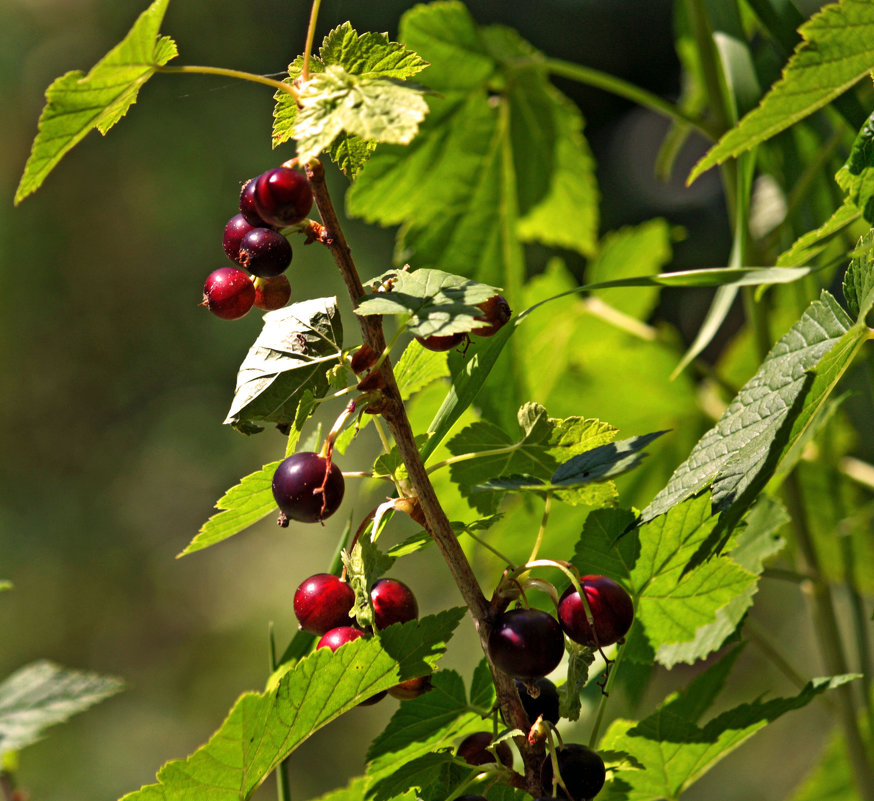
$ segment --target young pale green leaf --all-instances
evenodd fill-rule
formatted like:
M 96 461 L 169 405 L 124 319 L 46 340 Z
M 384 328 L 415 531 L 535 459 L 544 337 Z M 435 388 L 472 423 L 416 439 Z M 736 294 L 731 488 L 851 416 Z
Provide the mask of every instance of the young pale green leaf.
M 0 683 L 0 758 L 5 753 L 19 750 L 39 740 L 46 728 L 62 722 L 123 689 L 123 682 L 115 678 L 70 670 L 43 659 L 19 669 Z
M 567 639 L 565 644 L 568 655 L 567 668 L 567 678 L 564 684 L 559 688 L 560 716 L 574 722 L 579 719 L 582 707 L 580 693 L 588 681 L 589 669 L 595 661 L 595 651 Z
M 788 249 L 779 256 L 776 263 L 778 268 L 783 268 L 798 265 L 807 265 L 813 262 L 816 256 L 824 250 L 833 239 L 848 227 L 861 219 L 861 211 L 851 201 L 846 200 L 825 223 L 818 228 L 804 234 Z
M 37 189 L 64 155 L 83 139 L 94 127 L 104 134 L 123 117 L 136 100 L 140 88 L 158 69 L 177 55 L 176 44 L 168 37 L 159 37 L 158 34 L 169 0 L 154 0 L 147 10 L 142 13 L 123 40 L 92 68 L 86 76 L 80 71 L 69 72 L 54 81 L 46 91 L 47 102 L 40 117 L 37 135 L 15 195 L 16 204 Z
M 299 404 L 307 391 L 316 397 L 326 394 L 328 386 L 328 371 L 341 359 L 342 324 L 335 298 L 318 298 L 297 303 L 264 315 L 264 327 L 251 347 L 238 372 L 235 396 L 224 423 L 239 427 L 261 422 L 294 424 Z
M 375 580 L 388 571 L 394 563 L 394 559 L 381 552 L 367 535 L 358 538 L 351 552 L 343 551 L 341 556 L 346 573 L 346 580 L 355 593 L 355 603 L 350 613 L 350 617 L 354 616 L 358 625 L 363 628 L 373 627 L 373 611 L 369 591 Z
M 617 771 L 599 795 L 599 801 L 656 801 L 667 798 L 678 798 L 707 771 L 758 731 L 788 712 L 804 707 L 824 692 L 845 683 L 853 677 L 840 676 L 810 681 L 797 696 L 756 701 L 735 707 L 712 718 L 705 725 L 699 725 L 693 717 L 702 711 L 694 698 L 699 682 L 694 682 L 676 699 L 664 705 L 652 715 L 639 723 L 617 719 L 609 728 L 600 744 L 601 748 L 625 753 L 635 768 Z
M 236 485 L 228 490 L 216 503 L 216 508 L 220 511 L 204 523 L 198 533 L 178 556 L 183 556 L 211 546 L 236 534 L 260 520 L 277 508 L 272 491 L 272 481 L 274 473 L 280 462 L 276 461 L 263 466 L 259 471 L 246 476 Z
M 264 693 L 246 693 L 237 702 L 220 728 L 207 743 L 186 759 L 166 763 L 157 774 L 158 781 L 124 797 L 130 801 L 245 801 L 282 761 L 315 731 L 361 702 L 401 681 L 430 673 L 445 650 L 446 644 L 466 610 L 456 608 L 417 621 L 391 626 L 381 631 L 378 637 L 360 639 L 346 644 L 333 653 L 327 648 L 319 649 L 295 664 Z
M 378 290 L 361 300 L 354 310 L 362 316 L 396 314 L 406 318 L 406 328 L 415 336 L 424 337 L 468 332 L 482 323 L 482 311 L 476 305 L 496 296 L 500 289 L 439 270 L 422 268 L 413 271 L 393 270 L 382 275 L 376 281 L 381 284 L 388 282 L 389 288 L 384 291 Z
M 687 181 L 692 182 L 705 170 L 751 149 L 832 101 L 866 76 L 874 67 L 874 8 L 868 0 L 842 0 L 827 5 L 799 29 L 802 39 L 786 66 L 781 78 L 771 89 L 758 106 L 722 137 L 694 167 Z
M 716 425 L 699 441 L 686 461 L 677 468 L 667 485 L 642 512 L 642 520 L 651 520 L 710 484 L 714 484 L 713 501 L 718 509 L 728 508 L 754 482 L 766 481 L 775 468 L 770 459 L 783 449 L 785 435 L 805 406 L 811 371 L 851 328 L 853 322 L 829 293 L 823 292 L 821 299 L 812 303 L 791 330 L 773 347 L 758 371 L 739 392 Z

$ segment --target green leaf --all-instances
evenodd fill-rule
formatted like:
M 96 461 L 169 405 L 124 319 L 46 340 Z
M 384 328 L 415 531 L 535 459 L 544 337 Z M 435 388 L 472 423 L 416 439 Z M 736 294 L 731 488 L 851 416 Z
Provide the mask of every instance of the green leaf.
M 269 774 L 312 733 L 362 701 L 404 680 L 430 673 L 445 650 L 446 644 L 466 610 L 458 607 L 439 614 L 384 629 L 375 638 L 363 638 L 346 644 L 333 653 L 325 648 L 317 650 L 295 664 L 264 693 L 246 693 L 239 699 L 220 728 L 207 743 L 186 759 L 167 762 L 157 774 L 158 782 L 126 796 L 127 801 L 224 801 L 248 799 Z
M 802 39 L 786 66 L 780 79 L 770 90 L 758 106 L 722 137 L 695 166 L 689 176 L 688 183 L 711 167 L 751 149 L 832 101 L 867 75 L 874 66 L 874 9 L 867 0 L 842 0 L 824 7 L 798 30 Z
M 238 427 L 257 422 L 294 423 L 299 404 L 308 391 L 316 398 L 324 395 L 328 387 L 328 372 L 341 358 L 342 324 L 335 298 L 318 298 L 294 304 L 264 315 L 264 327 L 251 347 L 238 372 L 235 395 L 225 423 Z
M 779 256 L 776 263 L 778 267 L 787 267 L 791 265 L 803 265 L 810 264 L 818 254 L 824 250 L 832 240 L 849 226 L 861 219 L 861 211 L 849 201 L 845 201 L 822 226 L 802 235 L 791 247 Z
M 712 483 L 714 503 L 717 509 L 725 509 L 745 493 L 768 479 L 776 466 L 772 463 L 787 443 L 786 437 L 796 418 L 817 399 L 808 394 L 811 383 L 810 372 L 850 329 L 852 321 L 829 293 L 823 292 L 820 300 L 813 302 L 792 329 L 775 344 L 755 375 L 743 387 L 714 427 L 701 438 L 686 461 L 677 468 L 667 485 L 642 512 L 642 519 L 647 522 Z
M 402 398 L 406 400 L 435 381 L 450 376 L 446 358 L 446 353 L 429 350 L 411 342 L 405 349 L 394 368 L 395 376 Z
M 355 617 L 357 624 L 363 629 L 372 628 L 374 623 L 370 591 L 374 581 L 388 571 L 393 564 L 394 559 L 381 552 L 371 540 L 369 536 L 360 536 L 351 552 L 343 551 L 342 558 L 346 574 L 346 581 L 355 593 L 355 603 L 350 613 L 350 617 Z
M 0 591 L 8 590 L 12 588 L 13 584 L 7 580 L 0 580 Z
M 15 195 L 16 204 L 37 189 L 63 156 L 96 127 L 103 135 L 123 117 L 134 102 L 141 87 L 158 69 L 177 55 L 176 44 L 168 37 L 157 37 L 169 0 L 154 0 L 147 10 L 141 14 L 123 40 L 92 68 L 86 76 L 80 71 L 69 72 L 54 81 L 46 91 L 47 103 L 40 116 L 38 132 Z
M 755 701 L 732 708 L 712 718 L 704 725 L 697 724 L 696 719 L 703 711 L 696 698 L 696 693 L 700 692 L 700 679 L 696 679 L 677 697 L 669 701 L 653 714 L 639 723 L 623 720 L 614 721 L 600 743 L 600 748 L 624 753 L 634 768 L 618 770 L 599 795 L 599 801 L 659 801 L 663 799 L 676 799 L 713 766 L 757 732 L 786 713 L 805 706 L 824 692 L 845 683 L 853 677 L 839 677 L 811 680 L 797 696 Z
M 440 798 L 445 798 L 449 788 L 445 786 L 444 771 L 453 765 L 453 757 L 450 751 L 442 750 L 437 752 L 428 752 L 395 766 L 394 772 L 382 777 L 369 786 L 366 797 L 375 801 L 389 801 L 412 789 L 418 790 L 417 797 L 422 797 L 425 791 L 436 789 Z
M 497 288 L 439 270 L 422 268 L 413 271 L 395 270 L 383 274 L 377 281 L 390 287 L 384 291 L 378 290 L 359 302 L 355 309 L 356 314 L 363 316 L 396 314 L 407 317 L 406 326 L 413 336 L 423 337 L 468 332 L 480 325 L 482 312 L 477 306 L 500 292 Z
M 834 178 L 847 195 L 847 199 L 856 207 L 862 211 L 862 216 L 870 223 L 874 223 L 874 113 L 866 121 L 858 133 L 846 162 L 838 171 Z
M 870 230 L 859 242 L 854 252 L 856 254 L 846 272 L 843 281 L 843 292 L 851 315 L 855 316 L 858 323 L 863 323 L 867 315 L 874 304 L 874 255 L 872 251 L 874 247 L 874 230 Z
M 247 475 L 236 485 L 228 490 L 216 503 L 219 513 L 209 518 L 203 525 L 198 533 L 178 556 L 183 556 L 216 544 L 240 532 L 263 518 L 277 507 L 272 491 L 272 481 L 274 473 L 280 462 L 276 461 L 264 466 L 257 472 Z
M 43 659 L 21 668 L 0 683 L 0 756 L 8 752 L 19 750 L 39 740 L 47 727 L 60 723 L 123 689 L 123 682 L 115 678 L 70 670 Z
M 567 678 L 564 684 L 559 688 L 560 710 L 560 717 L 573 721 L 579 720 L 582 707 L 580 693 L 588 680 L 589 670 L 595 660 L 595 651 L 567 639 L 565 645 L 568 653 L 567 670 Z
M 552 483 L 558 487 L 579 486 L 592 482 L 603 481 L 628 471 L 636 467 L 646 454 L 639 452 L 666 431 L 661 431 L 599 446 L 576 456 L 559 466 L 551 478 Z

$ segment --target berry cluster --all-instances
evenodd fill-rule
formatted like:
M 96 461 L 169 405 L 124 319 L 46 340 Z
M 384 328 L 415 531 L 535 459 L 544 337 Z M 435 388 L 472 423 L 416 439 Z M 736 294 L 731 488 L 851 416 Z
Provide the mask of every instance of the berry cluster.
M 307 178 L 299 171 L 283 166 L 269 170 L 246 182 L 240 194 L 239 212 L 228 221 L 224 230 L 223 245 L 226 255 L 237 266 L 218 268 L 207 277 L 203 292 L 203 305 L 219 318 L 231 320 L 244 316 L 253 306 L 268 311 L 280 308 L 288 302 L 291 292 L 289 281 L 284 274 L 292 259 L 292 246 L 280 229 L 297 225 L 306 218 L 312 206 L 313 198 Z
M 485 324 L 470 331 L 471 334 L 482 337 L 490 337 L 497 333 L 509 320 L 512 314 L 509 304 L 502 295 L 497 294 L 476 306 L 483 312 L 476 319 Z M 426 337 L 416 337 L 417 341 L 425 348 L 432 351 L 448 351 L 459 346 L 465 346 L 469 341 L 469 333 L 455 333 L 447 335 L 433 335 Z

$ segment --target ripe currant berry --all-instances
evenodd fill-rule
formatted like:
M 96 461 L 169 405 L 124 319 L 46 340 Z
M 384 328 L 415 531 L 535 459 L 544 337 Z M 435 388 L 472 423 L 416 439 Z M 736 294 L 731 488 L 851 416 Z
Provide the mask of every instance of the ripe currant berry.
M 605 783 L 606 773 L 604 762 L 596 752 L 584 745 L 578 744 L 567 744 L 555 750 L 559 773 L 567 789 L 567 793 L 557 784 L 556 792 L 558 797 L 572 801 L 586 801 L 595 797 L 600 791 Z M 551 793 L 553 781 L 553 764 L 548 754 L 542 765 L 541 780 L 545 790 Z
M 237 264 L 240 264 L 239 255 L 241 241 L 246 234 L 253 230 L 253 226 L 246 220 L 242 214 L 237 214 L 228 221 L 225 227 L 223 237 L 223 247 L 226 254 L 230 260 Z
M 316 645 L 316 649 L 327 647 L 333 652 L 344 645 L 365 636 L 365 631 L 350 625 L 345 625 L 333 628 L 324 633 Z
M 203 290 L 202 305 L 221 319 L 232 320 L 241 318 L 251 309 L 255 298 L 255 289 L 249 276 L 239 268 L 233 267 L 223 267 L 212 272 L 206 279 Z
M 502 741 L 495 746 L 493 753 L 487 749 L 492 743 L 492 736 L 490 732 L 482 731 L 467 736 L 458 746 L 457 755 L 469 764 L 474 766 L 495 763 L 500 759 L 501 763 L 507 767 L 512 767 L 513 761 L 512 751 L 507 743 Z
M 457 333 L 448 335 L 433 335 L 426 337 L 414 337 L 424 348 L 429 350 L 439 352 L 451 350 L 465 341 L 466 334 L 462 333 Z
M 258 177 L 253 192 L 254 207 L 259 216 L 269 224 L 279 227 L 294 225 L 302 221 L 308 215 L 313 203 L 312 191 L 306 178 L 301 172 L 283 167 L 278 167 L 267 171 Z
M 252 227 L 270 227 L 269 223 L 262 219 L 255 206 L 254 193 L 256 185 L 257 177 L 247 181 L 243 186 L 241 192 L 239 206 L 241 215 L 249 222 Z
M 294 454 L 283 460 L 277 468 L 272 481 L 273 494 L 279 508 L 289 519 L 301 522 L 313 522 L 322 521 L 333 514 L 342 502 L 345 486 L 342 473 L 334 462 L 329 464 L 325 457 L 312 452 L 304 451 Z
M 285 236 L 271 228 L 256 227 L 251 229 L 240 238 L 237 262 L 257 277 L 274 277 L 283 273 L 291 263 L 292 257 L 292 248 Z
M 376 629 L 383 629 L 395 623 L 401 623 L 416 619 L 418 615 L 418 606 L 415 596 L 407 585 L 395 579 L 384 578 L 376 581 L 370 590 L 371 600 L 374 610 L 374 624 Z
M 396 685 L 388 690 L 388 694 L 400 700 L 411 700 L 420 696 L 433 689 L 431 674 L 420 677 L 407 680 Z
M 484 326 L 472 329 L 471 333 L 478 336 L 490 337 L 497 333 L 509 320 L 512 314 L 509 304 L 503 296 L 498 294 L 477 305 L 483 314 L 474 318 L 487 324 Z
M 301 629 L 320 636 L 335 628 L 350 625 L 349 613 L 354 605 L 355 593 L 349 585 L 336 576 L 326 573 L 320 573 L 311 576 L 301 583 L 295 592 L 293 600 L 293 608 Z
M 535 609 L 516 608 L 498 615 L 488 638 L 488 650 L 492 660 L 497 667 L 512 677 L 528 681 L 544 676 L 556 668 L 564 655 L 564 639 L 561 627 L 556 619 L 546 612 Z
M 254 282 L 255 290 L 255 298 L 254 303 L 255 307 L 267 311 L 271 311 L 284 307 L 288 302 L 291 296 L 291 287 L 288 279 L 284 274 L 267 278 L 257 277 Z
M 634 612 L 632 599 L 621 585 L 606 576 L 590 575 L 581 578 L 580 583 L 592 614 L 593 626 L 588 625 L 585 606 L 572 584 L 561 596 L 558 606 L 558 617 L 562 627 L 570 639 L 589 647 L 603 647 L 617 642 L 623 638 L 632 624 Z
M 530 695 L 524 683 L 517 680 L 516 685 L 522 705 L 532 726 L 541 714 L 545 720 L 557 725 L 560 717 L 559 713 L 560 701 L 557 687 L 551 680 L 545 677 L 540 677 L 533 682 L 539 691 L 539 695 L 535 698 Z

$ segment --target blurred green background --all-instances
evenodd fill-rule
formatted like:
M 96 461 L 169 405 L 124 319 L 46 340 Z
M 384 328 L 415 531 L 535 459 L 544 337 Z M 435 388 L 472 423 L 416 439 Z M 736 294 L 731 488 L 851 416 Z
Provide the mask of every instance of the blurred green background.
M 267 630 L 271 620 L 281 648 L 294 633 L 290 595 L 303 577 L 325 568 L 343 523 L 281 531 L 269 520 L 217 547 L 176 561 L 225 489 L 282 452 L 283 439 L 273 431 L 248 439 L 220 425 L 230 401 L 237 367 L 261 326 L 257 314 L 228 325 L 198 308 L 203 278 L 226 261 L 220 243 L 224 223 L 234 212 L 240 182 L 292 155 L 270 150 L 271 90 L 213 78 L 158 76 L 148 84 L 127 117 L 104 139 L 93 133 L 62 161 L 38 193 L 13 209 L 11 198 L 26 159 L 49 82 L 69 69 L 87 69 L 123 36 L 146 3 L 103 0 L 1 0 L 0 94 L 4 146 L 0 152 L 2 294 L 0 341 L 4 377 L 0 399 L 0 575 L 16 585 L 0 597 L 0 678 L 38 657 L 124 678 L 127 691 L 57 729 L 22 754 L 20 780 L 35 801 L 114 799 L 150 781 L 165 760 L 186 755 L 209 737 L 241 691 L 262 688 L 267 672 Z M 651 176 L 663 122 L 603 93 L 562 82 L 561 86 L 581 105 L 600 170 L 603 231 L 660 215 L 687 230 L 670 267 L 724 265 L 730 240 L 717 183 L 710 177 L 686 191 L 680 177 L 665 185 Z M 472 0 L 468 4 L 478 22 L 509 24 L 546 53 L 601 68 L 662 94 L 675 96 L 679 86 L 668 0 Z M 180 47 L 179 64 L 211 64 L 267 74 L 280 72 L 302 48 L 309 3 L 172 0 L 163 28 Z M 814 708 L 778 724 L 690 793 L 688 798 L 771 799 L 800 778 L 823 741 L 823 716 Z M 298 799 L 324 792 L 361 769 L 365 747 L 398 705 L 390 701 L 351 713 L 310 740 L 292 759 L 292 790 Z M 319 35 L 348 18 L 357 29 L 396 32 L 399 17 L 412 1 L 324 0 Z M 405 561 L 396 574 L 415 586 L 424 614 L 460 602 L 429 553 Z M 290 275 L 297 300 L 343 290 L 325 251 L 298 247 Z M 366 228 L 352 220 L 346 230 L 364 277 L 392 265 L 393 232 Z M 797 597 L 781 589 L 763 591 L 756 614 L 788 639 L 803 642 L 809 635 L 801 621 L 783 611 Z M 469 625 L 455 639 L 444 665 L 468 670 L 479 658 Z M 690 337 L 706 308 L 706 298 L 689 293 L 672 317 L 683 334 Z M 768 686 L 781 690 L 781 679 L 750 653 L 744 664 L 753 694 Z M 353 445 L 345 468 L 366 467 L 367 441 Z M 651 693 L 687 682 L 689 669 L 674 669 Z M 369 487 L 347 506 L 365 510 L 380 497 Z M 781 753 L 780 775 L 756 755 Z M 546 256 L 532 249 L 531 272 L 541 269 Z M 578 413 L 609 418 L 609 409 L 583 408 Z M 648 431 L 669 427 L 662 419 L 651 419 Z M 345 180 L 331 173 L 339 198 Z M 270 782 L 258 797 L 272 797 Z M 357 336 L 347 324 L 348 345 Z

